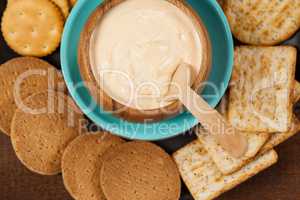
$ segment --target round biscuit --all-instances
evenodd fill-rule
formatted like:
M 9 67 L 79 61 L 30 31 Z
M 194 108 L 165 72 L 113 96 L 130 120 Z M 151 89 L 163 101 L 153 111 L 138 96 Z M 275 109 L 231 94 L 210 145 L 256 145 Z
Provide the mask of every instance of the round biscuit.
M 56 90 L 63 91 L 66 89 L 61 73 L 54 67 L 48 63 L 40 59 L 31 57 L 18 57 L 10 60 L 0 66 L 0 89 L 1 93 L 0 98 L 0 130 L 6 134 L 10 136 L 10 127 L 12 118 L 15 110 L 20 103 L 20 101 L 35 93 L 51 89 Z
M 70 98 L 63 93 L 51 91 L 45 91 L 47 92 L 38 93 L 31 96 L 26 99 L 25 102 L 31 110 L 27 108 L 17 109 L 14 115 L 11 126 L 11 142 L 18 158 L 27 168 L 34 172 L 44 175 L 54 175 L 61 172 L 61 159 L 64 151 L 68 144 L 80 134 L 81 123 L 84 119 L 83 115 L 73 110 L 74 108 Z
M 125 142 L 117 136 L 102 132 L 98 132 L 80 136 L 70 143 L 66 149 L 63 155 L 62 162 L 62 173 L 65 186 L 74 199 L 81 200 L 104 200 L 106 199 L 101 189 L 99 179 L 100 175 L 100 171 L 102 164 L 102 156 L 106 150 L 113 146 L 118 145 Z
M 291 37 L 300 27 L 300 0 L 263 0 L 259 1 L 255 0 L 242 1 L 238 0 L 228 0 L 223 2 L 223 6 L 225 13 L 227 17 L 233 33 L 236 38 L 242 42 L 249 44 L 258 45 L 274 45 L 284 41 Z
M 146 200 L 179 200 L 181 186 L 179 172 L 172 158 L 161 148 L 149 142 L 136 142 L 130 142 L 119 145 L 108 150 L 103 157 L 103 163 L 100 178 L 101 187 L 107 199 L 112 200 L 137 200 L 141 199 Z
M 70 6 L 68 0 L 51 0 L 54 4 L 55 2 L 55 6 L 56 4 L 60 9 L 66 20 L 67 16 L 68 18 Z M 9 5 L 13 3 L 13 2 L 20 1 L 18 0 L 7 0 L 7 5 Z
M 64 23 L 64 18 L 59 8 L 52 2 L 48 0 L 29 0 L 23 1 L 16 1 L 9 4 L 5 10 L 2 17 L 1 28 L 2 33 L 5 40 L 9 47 L 17 53 L 21 55 L 28 56 L 35 56 L 40 57 L 45 56 L 52 53 L 59 46 L 63 29 Z

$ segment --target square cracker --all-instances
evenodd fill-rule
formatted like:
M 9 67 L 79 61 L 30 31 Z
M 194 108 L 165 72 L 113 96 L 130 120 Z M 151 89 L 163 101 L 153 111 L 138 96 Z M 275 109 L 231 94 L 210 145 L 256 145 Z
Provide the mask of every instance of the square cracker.
M 247 139 L 248 143 L 248 148 L 245 154 L 240 158 L 236 158 L 232 156 L 220 146 L 213 136 L 204 130 L 200 128 L 196 130 L 196 132 L 198 139 L 203 145 L 203 146 L 208 152 L 214 162 L 219 169 L 223 174 L 230 174 L 240 169 L 253 158 L 267 141 L 271 135 L 268 133 L 243 132 Z
M 231 86 L 229 92 L 229 109 L 228 118 L 230 123 L 239 130 L 253 132 L 286 132 L 290 128 L 292 117 L 292 103 L 295 71 L 297 50 L 293 47 L 289 46 L 267 47 L 241 46 L 235 49 L 234 69 L 232 75 Z
M 180 172 L 182 178 L 193 196 L 195 200 L 210 200 L 215 198 L 245 181 L 258 173 L 263 170 L 277 162 L 278 156 L 274 150 L 269 151 L 261 155 L 238 171 L 230 175 L 223 175 L 218 169 L 200 142 L 196 140 L 186 146 L 175 152 L 173 156 Z
M 262 153 L 274 148 L 275 147 L 287 140 L 298 133 L 300 130 L 300 122 L 298 118 L 294 115 L 293 114 L 292 123 L 290 129 L 286 132 L 284 132 L 272 133 L 270 138 L 267 143 L 263 146 L 260 152 Z M 300 83 L 297 81 L 295 81 L 294 95 L 293 100 L 294 104 L 298 102 L 299 101 L 300 93 Z
M 298 133 L 299 133 L 300 129 L 300 123 L 297 117 L 295 116 L 293 116 L 293 121 L 290 130 L 286 132 L 280 133 L 282 132 L 277 133 L 273 133 L 268 141 L 262 148 L 260 152 L 263 153 L 271 149 L 272 149 L 290 138 Z
M 270 133 L 248 132 L 243 132 L 247 138 L 249 146 L 248 150 L 244 156 L 240 158 L 234 158 L 221 147 L 214 138 L 214 137 L 202 129 L 196 129 L 195 131 L 200 141 L 215 163 L 216 165 L 223 174 L 230 174 L 234 172 L 242 167 L 247 163 L 259 152 L 266 152 L 266 151 L 274 148 L 274 147 L 288 139 L 300 131 L 300 122 L 294 115 L 290 130 L 282 133 Z M 217 109 L 222 115 L 226 118 L 228 111 L 228 97 L 229 96 L 225 95 Z M 294 95 L 293 101 L 296 103 L 300 94 L 300 90 L 295 90 Z M 299 84 L 296 80 L 296 84 Z
M 268 133 L 245 132 L 241 132 L 246 136 L 248 143 L 248 149 L 244 156 L 240 158 L 236 158 L 232 156 L 220 146 L 213 136 L 201 128 L 196 128 L 195 132 L 199 140 L 203 145 L 206 150 L 209 154 L 216 165 L 223 174 L 230 174 L 240 169 L 256 155 L 262 147 L 267 141 L 271 135 Z M 220 106 L 216 109 L 227 119 L 228 107 L 228 97 L 226 94 L 222 99 Z

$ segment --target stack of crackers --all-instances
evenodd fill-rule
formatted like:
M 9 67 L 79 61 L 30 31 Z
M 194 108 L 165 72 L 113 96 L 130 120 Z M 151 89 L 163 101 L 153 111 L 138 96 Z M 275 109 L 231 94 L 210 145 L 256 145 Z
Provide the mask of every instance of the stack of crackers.
M 182 148 L 173 154 L 183 180 L 192 194 L 195 200 L 209 200 L 215 198 L 277 162 L 278 157 L 273 148 L 299 132 L 300 128 L 299 120 L 293 113 L 293 106 L 299 99 L 300 91 L 300 84 L 295 79 L 295 73 L 297 54 L 297 48 L 290 46 L 269 46 L 279 43 L 293 35 L 300 28 L 300 1 L 255 1 L 225 0 L 220 2 L 229 21 L 234 36 L 246 45 L 237 46 L 235 49 L 233 73 L 228 93 L 223 99 L 218 109 L 228 121 L 248 139 L 248 151 L 240 158 L 233 157 L 221 147 L 210 133 L 199 127 L 195 131 L 199 139 Z
M 64 26 L 64 23 L 68 16 L 71 8 L 76 2 L 76 0 L 8 0 L 8 3 L 1 20 L 1 30 L 7 45 L 17 53 L 24 56 L 30 56 L 41 57 L 49 55 L 59 47 Z

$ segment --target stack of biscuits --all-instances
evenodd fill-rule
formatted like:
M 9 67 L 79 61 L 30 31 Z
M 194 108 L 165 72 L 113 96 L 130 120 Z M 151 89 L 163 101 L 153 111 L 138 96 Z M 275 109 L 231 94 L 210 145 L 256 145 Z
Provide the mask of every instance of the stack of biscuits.
M 83 200 L 104 199 L 117 200 L 121 199 L 128 200 L 140 199 L 147 200 L 159 199 L 164 200 L 176 200 L 180 198 L 181 184 L 179 172 L 173 158 L 161 148 L 153 143 L 133 141 L 129 142 L 105 132 L 87 132 L 87 122 L 83 114 L 77 107 L 70 97 L 66 93 L 66 88 L 60 72 L 50 64 L 40 59 L 31 57 L 19 57 L 8 61 L 0 66 L 0 87 L 2 94 L 0 100 L 0 130 L 10 137 L 12 145 L 17 157 L 26 168 L 41 175 L 56 175 L 62 173 L 63 180 L 66 188 L 74 199 Z
M 80 134 L 81 123 L 85 123 L 85 119 L 83 115 L 75 105 L 71 99 L 66 93 L 66 88 L 61 73 L 52 65 L 40 59 L 32 57 L 20 57 L 9 60 L 0 66 L 0 86 L 1 90 L 0 107 L 1 114 L 0 117 L 0 131 L 11 137 L 11 142 L 18 158 L 29 169 L 39 174 L 50 175 L 56 174 L 60 172 L 61 157 L 64 150 L 69 143 Z
M 155 199 L 168 200 L 176 200 L 180 198 L 181 184 L 179 172 L 173 158 L 161 148 L 154 144 L 147 142 L 127 142 L 118 137 L 105 132 L 87 132 L 87 120 L 66 92 L 66 87 L 61 74 L 54 66 L 36 57 L 46 56 L 54 52 L 59 46 L 64 24 L 70 9 L 76 2 L 76 0 L 29 0 L 8 0 L 8 4 L 1 21 L 1 31 L 8 46 L 20 55 L 25 56 L 12 59 L 0 65 L 0 89 L 2 94 L 0 98 L 0 130 L 9 137 L 17 157 L 26 168 L 35 173 L 46 176 L 61 174 L 66 188 L 73 198 L 79 200 L 103 200 L 107 199 L 114 200 L 132 200 L 136 199 L 151 200 Z
M 140 199 L 147 200 L 178 200 L 180 196 L 181 186 L 179 173 L 175 163 L 170 155 L 167 154 L 164 150 L 152 143 L 136 141 L 127 142 L 115 136 L 105 133 L 97 133 L 95 134 L 89 134 L 77 137 L 66 149 L 62 158 L 62 173 L 65 186 L 74 199 L 83 200 L 136 200 Z
M 17 53 L 24 56 L 30 56 L 41 57 L 46 56 L 54 52 L 58 48 L 60 43 L 65 21 L 69 14 L 70 9 L 76 2 L 76 0 L 12 0 L 8 0 L 7 6 L 4 12 L 1 22 L 1 31 L 8 46 Z
M 299 132 L 300 128 L 299 120 L 293 113 L 293 106 L 299 99 L 300 91 L 300 84 L 295 79 L 295 73 L 297 54 L 297 50 L 294 46 L 277 45 L 291 37 L 300 27 L 300 1 L 296 0 L 286 1 L 273 0 L 267 1 L 256 1 L 224 0 L 219 1 L 227 17 L 234 35 L 243 45 L 235 46 L 234 67 L 229 89 L 218 109 L 228 121 L 248 139 L 248 148 L 246 153 L 240 158 L 233 157 L 221 147 L 210 133 L 198 126 L 195 131 L 199 138 L 177 151 L 173 155 L 183 179 L 195 200 L 208 200 L 213 199 L 243 182 L 277 162 L 278 157 L 273 148 Z

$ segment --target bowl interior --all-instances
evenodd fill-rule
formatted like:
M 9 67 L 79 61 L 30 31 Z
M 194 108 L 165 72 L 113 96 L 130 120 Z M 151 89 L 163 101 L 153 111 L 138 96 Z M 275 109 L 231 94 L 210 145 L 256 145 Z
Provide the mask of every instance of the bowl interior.
M 89 118 L 98 125 L 107 130 L 117 135 L 131 139 L 148 140 L 156 140 L 163 139 L 175 136 L 188 130 L 198 124 L 198 120 L 193 117 L 189 112 L 185 112 L 173 118 L 154 123 L 133 123 L 117 118 L 110 114 L 103 111 L 103 109 L 95 102 L 82 82 L 77 61 L 77 50 L 81 31 L 85 23 L 90 15 L 103 0 L 79 0 L 73 9 L 66 23 L 63 35 L 61 50 L 61 62 L 63 74 L 70 93 L 78 105 Z M 212 48 L 212 67 L 208 82 L 201 94 L 212 107 L 216 106 L 224 94 L 231 76 L 233 61 L 233 44 L 232 37 L 229 26 L 223 13 L 216 1 L 208 0 L 186 0 L 194 8 L 201 18 L 207 29 L 211 40 Z

